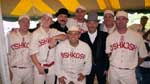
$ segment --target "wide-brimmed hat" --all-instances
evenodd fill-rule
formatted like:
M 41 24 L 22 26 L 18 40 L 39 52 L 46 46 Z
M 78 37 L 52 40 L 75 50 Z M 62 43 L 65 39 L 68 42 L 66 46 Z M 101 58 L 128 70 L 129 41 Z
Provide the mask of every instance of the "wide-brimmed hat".
M 60 14 L 64 14 L 68 16 L 69 18 L 70 15 L 67 9 L 66 8 L 63 8 L 59 9 L 55 15 L 56 17 L 60 15 Z

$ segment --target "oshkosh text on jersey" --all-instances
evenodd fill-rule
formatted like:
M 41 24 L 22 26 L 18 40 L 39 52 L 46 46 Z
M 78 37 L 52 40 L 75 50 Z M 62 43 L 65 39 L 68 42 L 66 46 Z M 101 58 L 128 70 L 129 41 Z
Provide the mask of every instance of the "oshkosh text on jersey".
M 15 43 L 11 45 L 11 48 L 14 49 L 25 48 L 29 48 L 29 42 L 23 42 L 19 43 Z
M 132 50 L 132 52 L 135 48 L 136 50 L 136 45 L 132 43 L 128 42 L 115 42 L 117 43 L 113 43 L 110 47 L 111 47 L 111 51 L 115 50 L 119 48 L 124 48 L 125 49 Z
M 69 58 L 70 57 L 80 59 L 84 59 L 85 58 L 85 54 L 73 52 L 62 52 L 61 54 L 62 58 Z
M 41 47 L 42 46 L 46 44 L 48 44 L 52 41 L 51 40 L 50 38 L 43 38 L 45 39 L 41 39 L 39 42 Z

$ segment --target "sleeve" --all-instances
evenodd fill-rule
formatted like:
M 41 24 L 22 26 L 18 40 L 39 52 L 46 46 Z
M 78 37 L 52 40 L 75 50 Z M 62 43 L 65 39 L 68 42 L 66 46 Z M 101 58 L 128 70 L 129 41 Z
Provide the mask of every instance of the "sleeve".
M 139 48 L 138 52 L 139 50 L 139 56 L 140 58 L 144 58 L 148 56 L 148 52 L 147 52 L 145 44 L 143 38 L 141 36 L 138 38 L 140 41 L 139 46 L 138 50 Z
M 56 50 L 56 55 L 55 53 L 56 58 L 55 56 L 55 61 L 56 65 L 55 63 L 56 70 L 56 74 L 58 77 L 59 79 L 61 76 L 65 76 L 63 74 L 62 64 L 61 66 L 62 62 L 60 52 L 60 48 L 61 50 L 60 45 L 57 45 Z
M 145 42 L 146 50 L 147 48 L 148 56 L 143 60 L 146 61 L 150 61 L 150 49 L 149 42 Z
M 105 51 L 103 52 L 105 52 L 104 55 L 104 66 L 105 70 L 108 70 L 109 68 L 109 57 Z M 104 36 L 103 39 L 105 47 L 104 48 L 106 51 L 106 40 L 108 36 L 108 33 L 105 32 L 104 35 L 101 36 Z
M 39 36 L 35 33 L 33 33 L 31 37 L 30 47 L 29 45 L 30 52 L 29 50 L 30 55 L 32 55 L 38 52 L 39 52 L 39 41 L 38 40 Z
M 10 51 L 10 48 L 11 50 L 10 45 L 10 34 L 8 32 L 7 36 L 7 40 L 6 38 L 7 42 L 6 40 L 7 44 L 7 48 L 9 48 L 7 50 L 9 51 L 7 51 L 9 55 Z
M 10 40 L 10 33 L 8 33 L 7 36 L 7 51 L 8 49 L 7 53 L 8 61 L 10 64 L 11 58 L 11 53 Z
M 92 65 L 92 55 L 90 47 L 89 46 L 84 48 L 88 49 L 87 50 L 85 62 L 84 68 L 82 72 L 80 72 L 84 75 L 89 75 L 91 71 Z
M 111 52 L 111 45 L 110 47 L 111 43 L 109 35 L 106 40 L 106 51 L 105 49 L 106 54 L 112 53 Z
M 57 35 L 64 34 L 66 33 L 62 32 L 61 32 L 56 29 L 51 29 L 51 31 L 52 37 Z
M 109 57 L 105 51 L 104 56 L 104 61 L 105 65 L 104 63 L 105 70 L 108 70 L 109 68 Z M 103 39 L 105 47 L 104 47 L 106 51 L 106 38 L 107 40 L 108 33 L 106 33 L 102 36 L 104 36 L 104 39 Z
M 80 40 L 85 42 L 85 41 L 88 37 L 86 35 L 87 31 L 86 33 L 82 33 L 80 37 Z

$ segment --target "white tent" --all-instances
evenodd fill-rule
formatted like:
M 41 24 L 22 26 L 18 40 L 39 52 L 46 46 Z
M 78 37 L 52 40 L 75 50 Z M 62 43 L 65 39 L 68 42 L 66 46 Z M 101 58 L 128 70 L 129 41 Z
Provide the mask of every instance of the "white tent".
M 6 50 L 6 43 L 4 33 L 3 25 L 2 18 L 1 5 L 0 6 L 0 47 L 1 45 L 0 52 L 0 69 L 2 81 L 2 84 L 10 84 L 9 74 L 8 65 L 7 57 L 6 52 L 7 48 Z

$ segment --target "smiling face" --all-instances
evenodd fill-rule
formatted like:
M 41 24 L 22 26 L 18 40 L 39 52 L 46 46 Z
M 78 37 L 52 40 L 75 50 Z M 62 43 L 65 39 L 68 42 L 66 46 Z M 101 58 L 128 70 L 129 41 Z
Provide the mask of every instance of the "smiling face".
M 69 31 L 67 34 L 69 41 L 72 46 L 74 46 L 78 45 L 79 40 L 80 36 L 80 32 L 78 31 Z
M 77 9 L 75 14 L 76 18 L 77 19 L 81 20 L 85 18 L 84 17 L 86 13 L 86 11 L 82 9 L 78 8 L 80 9 Z
M 19 24 L 21 31 L 26 32 L 28 31 L 30 24 L 30 20 L 27 18 L 23 18 L 19 20 Z
M 90 33 L 94 33 L 97 29 L 98 23 L 97 21 L 88 21 L 87 24 L 88 30 Z
M 107 26 L 113 25 L 114 23 L 114 16 L 113 15 L 108 13 L 109 14 L 105 14 L 104 17 L 104 24 Z
M 57 16 L 57 20 L 59 24 L 60 23 L 62 25 L 66 25 L 66 24 L 68 20 L 68 16 L 64 14 L 61 14 Z
M 45 28 L 49 28 L 49 27 L 52 23 L 52 18 L 50 16 L 44 15 L 41 17 L 41 24 L 40 22 L 41 26 L 41 27 Z
M 118 16 L 120 17 L 116 17 L 116 23 L 117 29 L 126 29 L 127 28 L 128 18 L 127 18 L 123 16 Z

